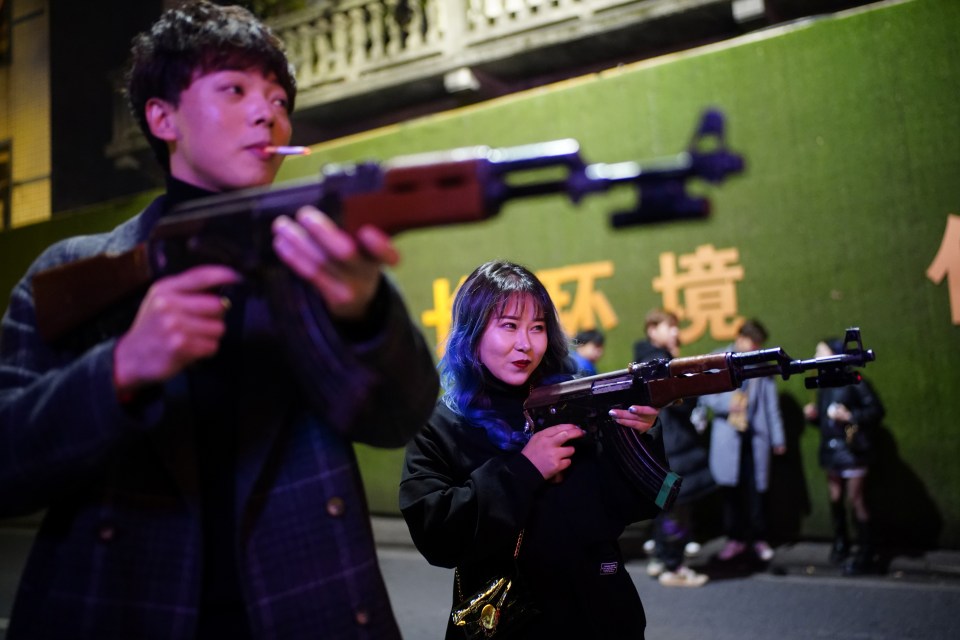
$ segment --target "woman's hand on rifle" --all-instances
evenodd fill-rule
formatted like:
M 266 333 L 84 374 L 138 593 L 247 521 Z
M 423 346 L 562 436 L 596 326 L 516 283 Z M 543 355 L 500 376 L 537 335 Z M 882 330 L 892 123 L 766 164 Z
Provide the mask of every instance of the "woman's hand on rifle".
M 642 433 L 650 429 L 656 421 L 659 409 L 652 407 L 637 405 L 633 405 L 626 409 L 611 409 L 608 413 L 613 420 L 622 425 L 636 430 Z

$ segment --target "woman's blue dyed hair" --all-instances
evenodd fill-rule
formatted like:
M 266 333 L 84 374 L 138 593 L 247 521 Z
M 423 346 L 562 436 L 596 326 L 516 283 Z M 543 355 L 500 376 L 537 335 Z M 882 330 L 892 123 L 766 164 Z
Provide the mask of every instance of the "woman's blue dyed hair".
M 501 449 L 515 449 L 524 445 L 530 435 L 516 431 L 492 412 L 485 381 L 485 369 L 479 359 L 479 344 L 491 317 L 500 317 L 514 298 L 519 297 L 530 300 L 536 307 L 535 312 L 544 319 L 548 340 L 547 350 L 541 362 L 530 378 L 530 384 L 534 385 L 552 376 L 568 371 L 569 342 L 559 322 L 557 311 L 545 287 L 533 273 L 521 265 L 505 261 L 492 261 L 479 266 L 463 283 L 456 294 L 452 311 L 452 326 L 447 339 L 446 349 L 439 365 L 444 392 L 443 402 L 455 413 L 464 417 L 469 422 L 486 430 L 490 439 Z

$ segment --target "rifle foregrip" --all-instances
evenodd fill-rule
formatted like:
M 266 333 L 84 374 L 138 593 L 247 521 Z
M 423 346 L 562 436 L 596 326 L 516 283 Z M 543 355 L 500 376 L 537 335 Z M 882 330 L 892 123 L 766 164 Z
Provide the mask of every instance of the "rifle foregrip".
M 652 406 L 664 407 L 680 399 L 730 391 L 739 387 L 741 382 L 732 366 L 729 365 L 729 353 L 680 358 L 676 358 L 670 361 L 668 367 L 669 376 L 648 380 L 646 384 Z
M 724 369 L 728 367 L 729 353 L 718 353 L 714 354 L 685 357 L 680 357 L 672 359 L 669 364 L 669 371 L 671 375 L 676 376 L 691 374 L 699 374 L 716 370 Z
M 465 161 L 390 168 L 385 173 L 379 190 L 354 194 L 343 200 L 343 216 L 340 222 L 344 229 L 352 233 L 364 224 L 372 224 L 388 234 L 393 235 L 409 229 L 476 222 L 496 214 L 496 206 L 486 198 L 482 181 L 483 161 L 475 159 Z

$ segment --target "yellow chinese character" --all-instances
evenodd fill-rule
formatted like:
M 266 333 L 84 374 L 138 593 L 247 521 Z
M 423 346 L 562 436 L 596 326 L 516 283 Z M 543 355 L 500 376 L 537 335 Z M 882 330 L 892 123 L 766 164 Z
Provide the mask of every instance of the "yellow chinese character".
M 948 292 L 951 310 L 952 324 L 960 324 L 960 215 L 949 214 L 946 227 L 938 252 L 926 272 L 927 277 L 936 284 L 940 283 L 946 275 L 948 282 Z
M 690 344 L 703 336 L 709 325 L 711 337 L 718 340 L 728 340 L 734 338 L 743 318 L 737 315 L 738 308 L 735 283 L 743 278 L 743 267 L 737 264 L 740 255 L 736 247 L 718 250 L 709 244 L 697 247 L 694 254 L 681 254 L 678 259 L 673 252 L 665 252 L 660 255 L 660 275 L 653 280 L 653 290 L 663 293 L 663 308 L 676 313 L 681 322 L 688 322 L 680 331 L 681 344 Z
M 613 261 L 601 261 L 538 271 L 537 276 L 544 284 L 558 310 L 561 324 L 568 335 L 573 337 L 579 330 L 592 329 L 599 326 L 606 330 L 617 326 L 618 318 L 609 301 L 603 293 L 595 288 L 596 279 L 613 277 L 614 271 Z M 572 284 L 574 292 L 573 298 L 564 287 L 565 284 Z
M 452 322 L 452 307 L 455 291 L 451 291 L 450 280 L 443 278 L 435 279 L 432 286 L 433 292 L 434 308 L 422 312 L 421 321 L 424 326 L 435 328 L 437 340 L 436 345 L 436 352 L 438 357 L 442 357 L 445 350 L 445 340 Z M 465 276 L 460 279 L 457 288 L 465 281 Z

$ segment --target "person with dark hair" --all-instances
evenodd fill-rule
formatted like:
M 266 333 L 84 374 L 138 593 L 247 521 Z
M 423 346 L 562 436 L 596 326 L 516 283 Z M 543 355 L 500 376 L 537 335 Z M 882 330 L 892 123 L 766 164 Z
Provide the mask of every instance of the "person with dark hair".
M 706 574 L 695 571 L 686 564 L 686 550 L 694 544 L 692 532 L 693 520 L 692 503 L 715 489 L 708 462 L 707 448 L 700 443 L 700 437 L 690 420 L 694 402 L 682 402 L 661 409 L 659 416 L 663 431 L 664 448 L 671 470 L 683 478 L 679 494 L 672 508 L 657 515 L 653 524 L 653 547 L 650 551 L 652 557 L 647 566 L 647 574 L 656 578 L 663 586 L 699 587 L 707 583 L 709 578 Z M 679 320 L 674 313 L 661 309 L 653 309 L 645 318 L 646 339 L 634 343 L 634 362 L 646 362 L 656 359 L 671 360 L 679 354 Z
M 724 530 L 728 540 L 717 556 L 720 561 L 730 561 L 750 549 L 761 561 L 769 562 L 775 555 L 767 540 L 766 508 L 764 503 L 768 485 L 771 454 L 781 455 L 786 452 L 785 434 L 776 385 L 771 377 L 748 379 L 739 390 L 700 397 L 697 406 L 712 415 L 709 458 L 711 472 L 720 490 L 723 506 Z M 747 352 L 760 349 L 769 337 L 765 328 L 758 320 L 747 320 L 742 324 L 732 346 L 723 351 Z
M 576 362 L 580 375 L 587 376 L 597 375 L 598 371 L 596 367 L 598 361 L 602 358 L 605 348 L 605 336 L 600 330 L 591 329 L 578 332 L 573 341 L 573 348 L 570 355 Z
M 169 132 L 155 128 L 153 123 L 163 103 L 178 108 L 184 94 L 196 80 L 224 71 L 256 71 L 276 85 L 277 95 L 274 99 L 288 114 L 293 112 L 297 88 L 294 70 L 288 61 L 281 42 L 268 28 L 239 6 L 222 7 L 206 2 L 184 3 L 182 10 L 165 12 L 151 29 L 134 37 L 126 78 L 126 97 L 130 110 L 161 166 L 170 172 Z M 272 155 L 266 165 L 275 171 L 283 157 Z M 174 162 L 184 162 L 183 153 L 174 153 Z M 201 169 L 212 172 L 220 167 L 215 164 Z M 203 139 L 199 137 L 192 141 L 202 149 Z M 271 177 L 256 181 L 262 185 L 273 181 Z M 228 180 L 240 180 L 243 176 L 223 176 Z M 218 135 L 217 131 L 211 130 L 208 135 Z
M 818 389 L 815 402 L 804 406 L 804 417 L 820 429 L 819 463 L 826 473 L 831 520 L 834 538 L 829 557 L 831 563 L 840 565 L 845 575 L 857 575 L 870 571 L 875 563 L 876 546 L 870 512 L 865 495 L 865 485 L 870 461 L 872 433 L 885 414 L 882 404 L 869 382 L 864 378 L 859 383 L 840 387 Z M 831 338 L 817 343 L 815 357 L 828 357 L 844 352 L 841 339 Z M 845 500 L 850 504 L 857 533 L 857 551 L 851 557 Z
M 382 268 L 399 257 L 389 237 L 369 226 L 349 236 L 313 206 L 273 221 L 272 244 L 276 258 L 259 277 L 213 263 L 161 277 L 53 343 L 38 335 L 32 281 L 38 272 L 94 255 L 132 250 L 176 205 L 201 197 L 272 183 L 282 160 L 273 147 L 289 143 L 295 83 L 280 40 L 245 9 L 197 1 L 169 11 L 134 42 L 127 88 L 130 102 L 167 175 L 166 192 L 135 217 L 107 233 L 69 239 L 46 249 L 16 286 L 0 329 L 0 517 L 45 511 L 13 607 L 6 638 L 164 638 L 400 638 L 380 571 L 353 442 L 400 448 L 415 434 L 432 410 L 439 387 L 432 355 Z
M 519 637 L 532 640 L 543 638 L 644 638 L 645 616 L 637 590 L 624 567 L 618 539 L 628 523 L 655 516 L 658 507 L 636 489 L 618 467 L 613 448 L 584 435 L 583 425 L 559 424 L 531 434 L 525 424 L 522 408 L 531 388 L 572 374 L 565 337 L 554 305 L 542 283 L 528 269 L 510 262 L 496 261 L 483 264 L 467 277 L 455 296 L 451 329 L 440 365 L 443 394 L 426 426 L 408 446 L 399 491 L 399 505 L 417 548 L 431 564 L 456 569 L 453 603 L 477 591 L 492 574 L 511 566 L 518 541 L 522 541 L 516 560 L 522 582 L 532 595 L 537 615 Z M 657 409 L 637 406 L 609 411 L 611 428 L 636 428 L 651 451 L 663 456 L 658 427 L 653 430 Z M 445 638 L 463 638 L 463 632 L 449 620 Z
M 644 338 L 634 343 L 634 362 L 643 362 L 653 357 L 659 358 L 664 357 L 671 359 L 679 355 L 679 320 L 676 314 L 667 310 L 657 308 L 649 311 L 646 315 L 644 321 Z

